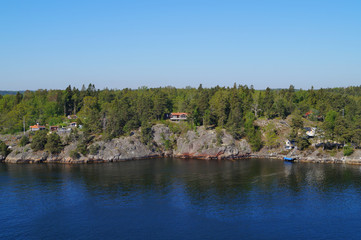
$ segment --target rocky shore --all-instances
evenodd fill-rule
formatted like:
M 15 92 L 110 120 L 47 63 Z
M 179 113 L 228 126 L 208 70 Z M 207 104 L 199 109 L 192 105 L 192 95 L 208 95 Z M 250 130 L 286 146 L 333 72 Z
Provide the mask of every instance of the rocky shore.
M 78 143 L 73 142 L 66 146 L 60 154 L 51 154 L 45 151 L 40 151 L 34 152 L 29 145 L 22 147 L 17 145 L 18 140 L 15 136 L 12 142 L 12 151 L 6 158 L 0 155 L 0 161 L 8 163 L 88 163 L 124 161 L 138 159 L 164 157 L 195 158 L 196 159 L 216 159 L 220 160 L 231 159 L 256 158 L 271 158 L 282 159 L 286 156 L 290 156 L 295 157 L 297 162 L 326 163 L 361 164 L 361 151 L 357 150 L 350 157 L 343 157 L 341 153 L 334 156 L 328 155 L 318 149 L 303 151 L 293 150 L 285 153 L 281 146 L 279 149 L 268 149 L 264 148 L 257 152 L 252 152 L 249 143 L 244 139 L 240 140 L 236 140 L 228 133 L 224 130 L 218 131 L 202 127 L 189 131 L 184 134 L 179 134 L 173 133 L 166 125 L 159 124 L 152 126 L 152 134 L 153 140 L 152 144 L 148 145 L 143 144 L 140 137 L 140 132 L 134 132 L 131 136 L 116 138 L 109 141 L 98 140 L 93 142 L 89 147 L 93 145 L 96 150 L 86 155 L 81 155 L 76 158 L 71 157 L 71 151 L 75 149 Z

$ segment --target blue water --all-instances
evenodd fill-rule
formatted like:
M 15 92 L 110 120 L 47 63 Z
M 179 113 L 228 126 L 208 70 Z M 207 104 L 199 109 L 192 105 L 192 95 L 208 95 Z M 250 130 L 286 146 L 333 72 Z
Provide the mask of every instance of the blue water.
M 361 167 L 344 165 L 287 163 L 277 160 L 257 159 L 233 161 L 213 161 L 170 159 L 150 159 L 144 160 L 105 164 L 63 165 L 35 164 L 16 165 L 0 163 L 0 239 L 361 239 Z

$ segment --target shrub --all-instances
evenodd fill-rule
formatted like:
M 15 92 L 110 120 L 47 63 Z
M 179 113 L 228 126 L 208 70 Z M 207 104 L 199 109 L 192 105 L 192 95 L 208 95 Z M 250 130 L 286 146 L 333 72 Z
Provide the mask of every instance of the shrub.
M 343 152 L 344 156 L 350 156 L 354 151 L 352 147 L 348 145 L 345 145 L 343 149 Z
M 61 141 L 60 136 L 56 133 L 54 132 L 47 136 L 47 143 L 45 145 L 45 149 L 51 153 L 53 154 L 60 153 L 63 147 Z
M 269 148 L 275 148 L 279 146 L 278 136 L 277 129 L 276 131 L 274 123 L 271 123 L 267 125 L 265 133 L 265 137 L 266 137 L 265 141 L 265 145 Z
M 11 151 L 8 147 L 4 142 L 0 141 L 0 155 L 4 156 L 6 157 Z
M 47 142 L 47 132 L 45 131 L 37 131 L 34 136 L 31 143 L 31 148 L 35 151 L 43 150 Z
M 152 141 L 153 135 L 151 125 L 148 123 L 144 123 L 143 125 L 142 123 L 141 132 L 141 142 L 146 145 L 150 145 Z
M 222 132 L 222 128 L 218 127 L 216 129 L 216 134 L 217 146 L 219 146 L 223 143 L 222 139 L 224 135 L 223 130 Z
M 78 144 L 76 150 L 82 154 L 85 155 L 89 154 L 88 153 L 88 149 L 86 144 L 82 142 Z
M 296 140 L 297 142 L 297 146 L 299 150 L 303 150 L 309 147 L 310 145 L 310 143 L 307 138 L 302 137 L 298 137 Z
M 74 159 L 78 159 L 80 156 L 80 155 L 77 150 L 72 150 L 70 153 L 70 157 Z
M 98 144 L 94 144 L 96 145 L 91 145 L 89 148 L 89 152 L 91 155 L 95 155 L 98 154 L 98 153 L 101 148 Z
M 26 135 L 23 135 L 21 139 L 20 140 L 19 145 L 22 147 L 26 145 L 30 142 L 29 139 L 30 138 Z
M 261 137 L 261 132 L 259 130 L 255 130 L 253 135 L 252 135 L 248 137 L 249 141 L 249 142 L 251 146 L 252 151 L 258 151 L 262 148 L 263 144 Z

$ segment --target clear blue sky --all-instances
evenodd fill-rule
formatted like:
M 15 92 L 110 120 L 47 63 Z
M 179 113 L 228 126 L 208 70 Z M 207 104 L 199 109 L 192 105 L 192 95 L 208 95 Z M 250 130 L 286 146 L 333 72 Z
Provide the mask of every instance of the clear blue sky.
M 94 83 L 97 88 L 137 88 L 141 86 L 155 87 L 172 85 L 176 87 L 197 86 L 201 83 L 206 87 L 219 86 L 230 86 L 234 83 L 252 85 L 257 89 L 272 88 L 288 88 L 291 83 L 297 88 L 348 86 L 361 84 L 361 1 L 321 0 L 237 0 L 233 1 L 191 0 L 146 0 L 142 1 L 80 0 L 56 0 L 32 1 L 5 0 L 0 2 L 0 90 L 19 90 L 44 88 L 51 89 L 63 89 L 70 84 L 79 88 L 83 84 Z

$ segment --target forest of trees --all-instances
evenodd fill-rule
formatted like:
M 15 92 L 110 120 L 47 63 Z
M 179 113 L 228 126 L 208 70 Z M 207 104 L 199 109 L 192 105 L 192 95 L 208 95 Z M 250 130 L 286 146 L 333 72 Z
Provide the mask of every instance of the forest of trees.
M 116 90 L 111 89 L 98 90 L 91 84 L 87 87 L 83 86 L 80 90 L 74 87 L 69 86 L 64 90 L 47 90 L 27 91 L 13 95 L 0 95 L 0 133 L 15 133 L 23 130 L 23 122 L 25 121 L 27 129 L 37 123 L 47 126 L 61 124 L 67 115 L 75 114 L 79 117 L 77 121 L 83 125 L 84 132 L 95 135 L 102 135 L 106 140 L 123 135 L 142 126 L 146 129 L 155 122 L 164 120 L 170 112 L 186 112 L 190 114 L 188 123 L 193 126 L 203 125 L 224 128 L 237 139 L 247 137 L 255 149 L 259 149 L 261 144 L 259 129 L 252 123 L 258 118 L 265 118 L 270 119 L 279 118 L 283 119 L 292 114 L 301 116 L 308 112 L 310 120 L 322 122 L 322 130 L 326 139 L 346 143 L 351 143 L 355 146 L 360 146 L 361 138 L 361 86 L 344 88 L 297 90 L 291 85 L 288 89 L 281 89 L 273 90 L 269 88 L 262 90 L 256 90 L 251 86 L 234 84 L 234 87 L 223 87 L 203 88 L 201 84 L 197 89 L 189 87 L 181 89 L 172 87 L 152 88 L 142 87 L 135 90 L 130 89 Z

